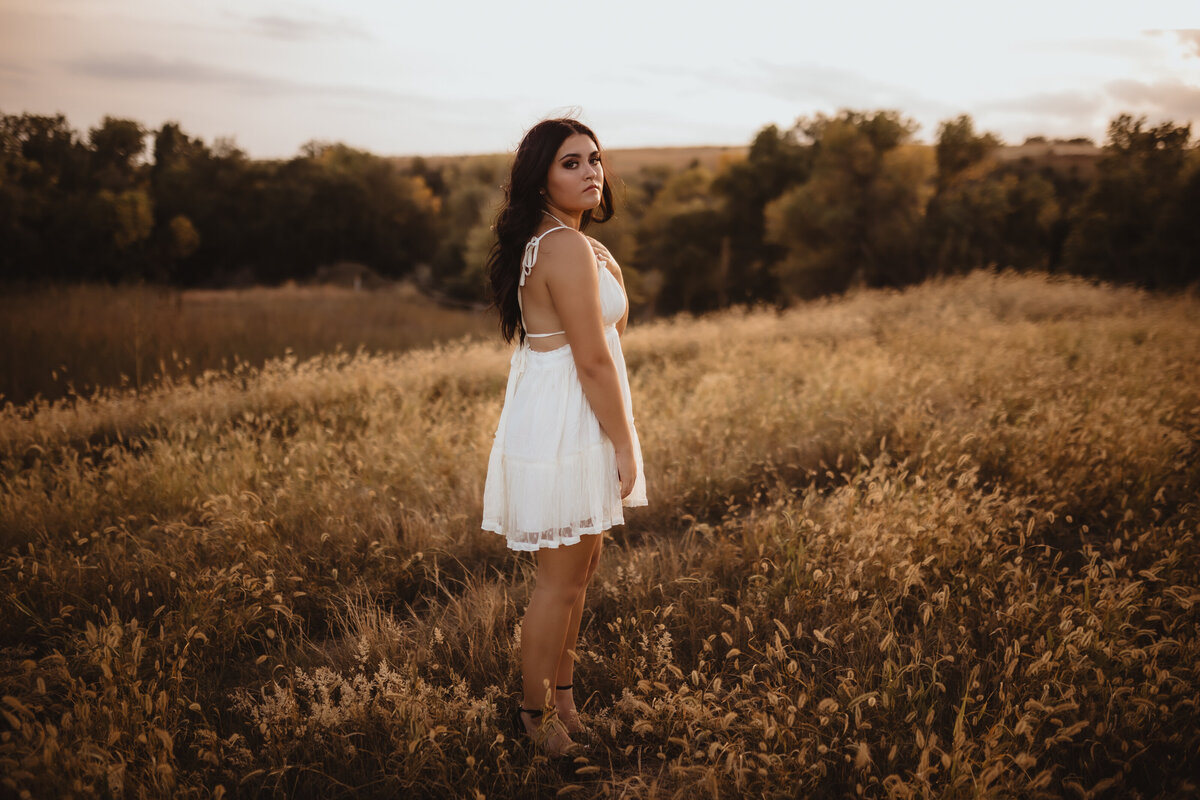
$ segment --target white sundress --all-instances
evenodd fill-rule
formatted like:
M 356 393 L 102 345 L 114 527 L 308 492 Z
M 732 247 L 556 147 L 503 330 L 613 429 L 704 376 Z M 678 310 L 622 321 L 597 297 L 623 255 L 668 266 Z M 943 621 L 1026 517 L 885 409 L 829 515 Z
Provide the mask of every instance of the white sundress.
M 510 550 L 528 551 L 577 544 L 583 535 L 599 534 L 624 521 L 623 507 L 647 506 L 641 450 L 634 423 L 627 373 L 616 323 L 624 315 L 627 299 L 619 283 L 602 261 L 598 263 L 600 298 L 605 337 L 616 368 L 632 439 L 637 475 L 632 492 L 622 501 L 614 447 L 600 425 L 584 393 L 569 344 L 550 351 L 536 351 L 529 348 L 528 339 L 563 333 L 528 334 L 512 355 L 504 403 L 491 450 L 484 492 L 482 528 L 505 536 Z M 521 290 L 535 263 L 540 240 L 553 231 L 572 228 L 561 224 L 532 238 L 526 247 L 518 289 L 524 323 Z

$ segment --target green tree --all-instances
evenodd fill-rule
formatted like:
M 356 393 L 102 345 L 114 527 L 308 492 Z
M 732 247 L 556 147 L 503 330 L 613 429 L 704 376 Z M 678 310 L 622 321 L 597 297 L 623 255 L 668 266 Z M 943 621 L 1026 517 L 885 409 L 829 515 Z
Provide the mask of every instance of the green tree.
M 84 278 L 117 281 L 150 277 L 153 270 L 154 254 L 148 242 L 154 225 L 147 166 L 141 161 L 146 149 L 146 130 L 137 121 L 106 116 L 100 126 L 89 130 L 89 187 L 86 218 L 82 222 L 81 229 L 88 242 Z
M 290 277 L 310 275 L 318 266 L 347 261 L 359 262 L 388 277 L 400 277 L 431 255 L 434 246 L 433 223 L 437 201 L 421 178 L 402 173 L 390 161 L 344 145 L 314 143 L 305 147 L 305 154 L 264 175 L 260 241 L 270 243 L 271 250 L 255 249 L 255 273 L 260 279 L 274 282 Z
M 70 277 L 72 268 L 79 269 L 79 259 L 94 245 L 89 236 L 87 189 L 89 152 L 63 116 L 23 115 L 0 115 L 0 265 L 5 279 L 27 281 Z
M 1192 146 L 1180 175 L 1177 188 L 1156 221 L 1147 251 L 1147 260 L 1152 266 L 1151 280 L 1155 286 L 1170 287 L 1194 286 L 1200 281 L 1200 225 L 1196 224 L 1200 216 L 1200 147 Z
M 767 237 L 784 248 L 787 255 L 776 267 L 783 293 L 790 298 L 844 290 L 852 285 L 899 285 L 919 278 L 923 274 L 919 260 L 920 229 L 933 175 L 933 160 L 927 148 L 906 146 L 917 126 L 892 110 L 867 114 L 845 110 L 835 117 L 820 116 L 798 122 L 797 129 L 812 146 L 812 171 L 808 180 L 784 193 L 766 208 Z
M 442 189 L 436 208 L 435 231 L 436 243 L 433 251 L 429 280 L 437 290 L 464 301 L 483 302 L 488 298 L 488 285 L 484 269 L 493 236 L 491 227 L 503 198 L 502 184 L 509 167 L 510 159 L 507 155 L 456 160 L 436 172 L 422 166 L 413 174 L 425 176 L 421 180 L 431 180 Z
M 195 220 L 204 221 L 205 215 L 201 209 L 215 202 L 200 180 L 212 155 L 202 141 L 188 136 L 177 123 L 167 122 L 154 135 L 153 154 L 149 180 L 155 215 L 154 250 L 156 254 L 153 278 L 164 283 L 193 283 L 189 261 L 199 248 L 201 239 Z
M 103 190 L 99 193 L 99 199 L 107 209 L 107 224 L 111 231 L 111 241 L 117 252 L 123 252 L 148 238 L 153 228 L 153 215 L 150 198 L 143 189 L 131 189 L 119 193 Z
M 168 244 L 168 256 L 175 259 L 184 259 L 194 253 L 200 244 L 200 238 L 198 233 L 189 218 L 183 215 L 177 215 L 169 221 L 167 228 L 169 237 Z
M 92 176 L 101 188 L 117 191 L 128 188 L 137 182 L 140 164 L 139 160 L 145 151 L 146 130 L 136 121 L 106 116 L 99 127 L 90 130 L 89 140 L 93 163 L 91 169 Z
M 647 210 L 638 228 L 636 263 L 644 267 L 651 286 L 657 289 L 656 296 L 650 299 L 656 311 L 669 313 L 683 310 L 702 311 L 719 307 L 729 302 L 730 260 L 725 240 L 720 200 L 712 190 L 713 175 L 706 169 L 698 165 L 672 175 L 657 194 Z
M 1144 119 L 1124 114 L 1111 121 L 1103 156 L 1097 166 L 1097 175 L 1080 206 L 1076 210 L 1064 251 L 1064 263 L 1071 272 L 1159 288 L 1183 285 L 1200 279 L 1200 250 L 1196 249 L 1195 220 L 1200 218 L 1200 208 L 1196 204 L 1195 148 L 1190 145 L 1190 125 L 1178 126 L 1169 121 L 1149 128 Z
M 185 133 L 177 123 L 169 122 L 153 133 L 152 163 L 148 165 L 148 184 L 154 212 L 154 231 L 148 243 L 146 276 L 157 281 L 187 286 L 204 285 L 216 286 L 259 279 L 263 258 L 290 246 L 286 238 L 282 243 L 268 240 L 272 210 L 264 201 L 278 169 L 275 163 L 251 161 L 231 140 L 219 140 L 211 147 Z
M 940 124 L 935 152 L 937 165 L 937 185 L 939 190 L 945 187 L 948 183 L 965 170 L 988 159 L 1000 145 L 999 139 L 991 133 L 975 134 L 973 119 L 965 114 L 952 120 L 944 121 Z
M 773 125 L 764 128 L 755 136 L 745 160 L 730 164 L 717 174 L 712 188 L 724 201 L 722 211 L 725 234 L 728 238 L 733 282 L 729 293 L 734 300 L 775 300 L 779 293 L 776 276 L 771 268 L 784 254 L 784 248 L 767 240 L 764 210 L 768 204 L 789 189 L 806 181 L 811 172 L 812 148 L 799 141 L 795 130 L 784 132 Z
M 994 156 L 1000 140 L 991 133 L 976 134 L 971 117 L 964 115 L 940 124 L 937 146 L 937 190 L 927 208 L 924 226 L 926 261 L 934 272 L 949 274 L 993 265 L 1045 269 L 1050 266 L 1060 209 L 1054 185 L 1042 175 L 1021 166 L 1002 165 Z

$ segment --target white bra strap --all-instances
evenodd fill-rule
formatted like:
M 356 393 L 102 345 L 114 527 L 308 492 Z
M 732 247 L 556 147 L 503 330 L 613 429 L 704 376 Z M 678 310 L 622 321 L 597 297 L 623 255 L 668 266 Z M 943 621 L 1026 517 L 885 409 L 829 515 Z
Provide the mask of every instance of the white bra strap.
M 562 334 L 565 334 L 565 331 L 556 331 L 558 332 L 535 334 L 526 332 L 525 334 L 526 338 L 540 338 Z M 523 308 L 522 294 L 519 286 L 518 291 L 518 302 L 521 314 L 521 320 L 522 328 L 526 329 L 526 324 L 524 319 Z

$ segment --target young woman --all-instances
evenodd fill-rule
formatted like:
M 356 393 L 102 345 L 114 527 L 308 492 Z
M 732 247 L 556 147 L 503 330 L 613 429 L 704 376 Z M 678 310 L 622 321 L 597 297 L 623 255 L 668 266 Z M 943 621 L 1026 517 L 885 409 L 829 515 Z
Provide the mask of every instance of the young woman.
M 573 118 L 542 121 L 527 132 L 516 152 L 503 206 L 495 224 L 497 240 L 487 261 L 493 296 L 506 342 L 519 339 L 511 363 L 504 403 L 488 465 L 482 527 L 505 536 L 510 549 L 536 553 L 536 583 L 521 627 L 523 702 L 513 715 L 516 732 L 529 734 L 548 756 L 565 755 L 576 746 L 570 735 L 583 732 L 572 694 L 574 655 L 587 586 L 598 564 L 603 532 L 624 521 L 623 506 L 646 505 L 645 485 L 620 337 L 627 322 L 628 304 L 619 267 L 605 247 L 582 232 L 591 221 L 602 222 L 612 217 L 613 201 L 595 134 Z

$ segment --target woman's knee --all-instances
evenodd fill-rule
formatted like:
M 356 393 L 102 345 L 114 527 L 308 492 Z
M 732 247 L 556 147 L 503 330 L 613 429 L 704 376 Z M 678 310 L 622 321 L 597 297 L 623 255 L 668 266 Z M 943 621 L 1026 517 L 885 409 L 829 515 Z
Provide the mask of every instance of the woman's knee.
M 562 576 L 558 576 L 548 579 L 544 576 L 539 576 L 534 592 L 542 593 L 547 599 L 556 604 L 564 606 L 572 606 L 577 601 L 580 594 L 586 588 L 586 580 L 585 575 L 581 574 L 572 579 Z
M 537 576 L 535 591 L 541 591 L 554 601 L 569 605 L 573 604 L 578 598 L 579 594 L 586 588 L 589 576 L 588 569 L 584 565 L 577 569 L 571 570 L 540 570 Z

